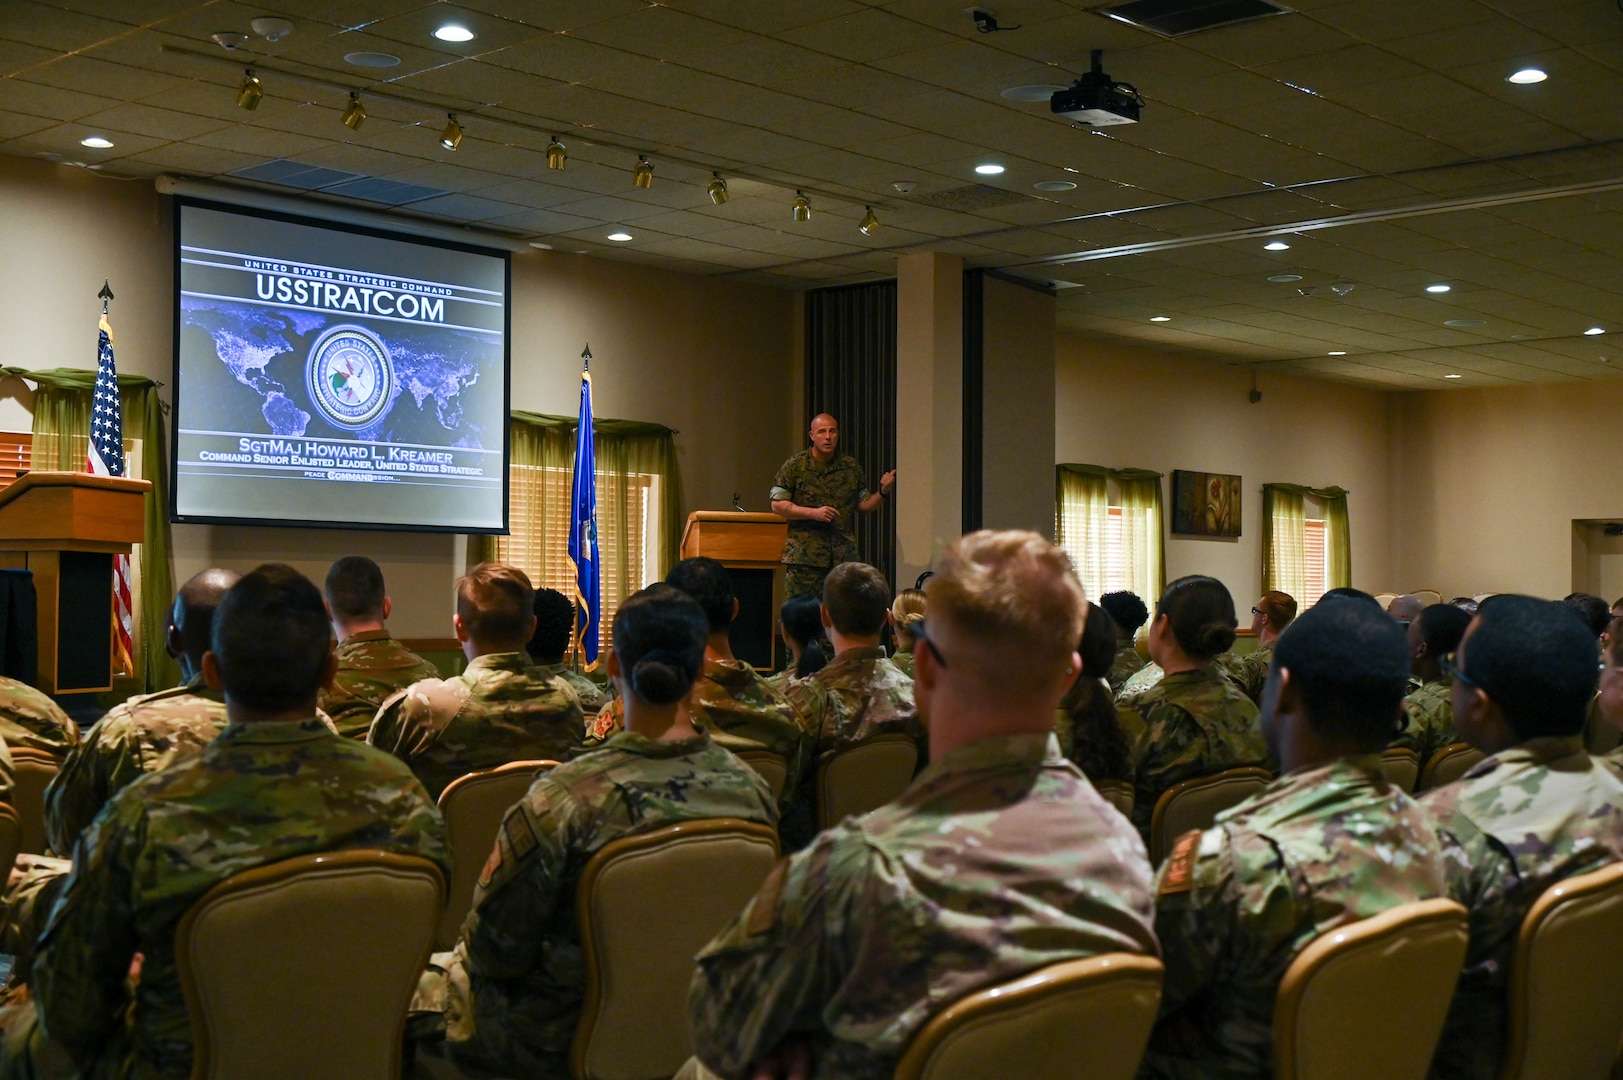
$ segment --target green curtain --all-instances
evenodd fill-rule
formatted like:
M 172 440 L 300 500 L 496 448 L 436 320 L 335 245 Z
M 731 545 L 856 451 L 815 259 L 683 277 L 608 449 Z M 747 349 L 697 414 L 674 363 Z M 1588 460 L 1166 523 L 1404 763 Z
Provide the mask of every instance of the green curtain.
M 1262 591 L 1277 589 L 1298 597 L 1303 587 L 1302 570 L 1305 557 L 1304 497 L 1311 496 L 1321 501 L 1325 515 L 1327 556 L 1326 569 L 1326 588 L 1350 587 L 1352 579 L 1350 533 L 1347 490 L 1337 486 L 1315 488 L 1292 484 L 1264 484 L 1263 491 Z
M 136 601 L 139 620 L 136 637 L 136 677 L 143 693 L 175 685 L 180 679 L 179 667 L 161 646 L 165 638 L 169 600 L 173 594 L 172 548 L 167 487 L 169 480 L 165 423 L 157 383 L 143 376 L 118 375 L 124 435 L 141 441 L 140 477 L 153 484 L 146 501 L 144 536 L 137 555 L 140 595 Z M 36 385 L 33 425 L 33 466 L 66 471 L 83 471 L 87 459 L 90 418 L 96 374 L 94 369 L 51 369 L 36 371 L 0 367 L 0 375 L 20 376 Z
M 1106 589 L 1105 572 L 1105 553 L 1108 518 L 1107 482 L 1103 472 L 1083 471 L 1062 465 L 1056 468 L 1056 543 L 1066 550 L 1088 596 L 1096 598 Z
M 1115 481 L 1120 493 L 1123 523 L 1122 536 L 1123 558 L 1131 573 L 1131 590 L 1152 604 L 1159 597 L 1166 581 L 1162 473 L 1134 468 L 1114 469 L 1091 465 L 1067 463 L 1058 466 L 1059 487 L 1062 492 L 1066 473 L 1079 477 L 1103 478 Z

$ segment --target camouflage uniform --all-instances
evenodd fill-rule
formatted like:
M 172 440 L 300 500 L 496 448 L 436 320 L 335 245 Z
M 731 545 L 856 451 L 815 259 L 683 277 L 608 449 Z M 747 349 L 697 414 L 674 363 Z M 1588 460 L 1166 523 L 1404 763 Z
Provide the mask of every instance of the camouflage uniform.
M 914 660 L 916 655 L 912 649 L 905 651 L 898 651 L 890 657 L 891 663 L 911 679 L 915 677 Z
M 1443 845 L 1429 816 L 1414 800 L 1382 777 L 1378 757 L 1346 758 L 1284 775 L 1262 792 L 1219 814 L 1213 827 L 1183 835 L 1157 877 L 1156 928 L 1167 970 L 1159 1025 L 1147 1051 L 1139 1076 L 1185 1080 L 1265 1080 L 1272 1075 L 1273 1011 L 1280 980 L 1295 957 L 1318 935 L 1399 905 L 1447 895 Z
M 1393 747 L 1409 748 L 1417 752 L 1422 764 L 1441 747 L 1460 740 L 1454 725 L 1450 698 L 1453 682 L 1450 676 L 1441 676 L 1408 695 L 1404 700 L 1401 727 L 1389 745 Z
M 786 595 L 818 594 L 830 568 L 858 558 L 855 528 L 858 504 L 870 494 L 861 468 L 852 456 L 836 452 L 834 459 L 826 465 L 818 462 L 809 448 L 783 462 L 774 480 L 768 497 L 772 500 L 785 500 L 808 509 L 832 506 L 840 511 L 835 522 L 789 520 L 786 543 L 781 561 L 786 565 Z
M 466 773 L 518 760 L 539 759 L 565 760 L 581 750 L 584 718 L 573 690 L 532 663 L 526 652 L 487 654 L 473 659 L 462 674 L 447 680 L 428 679 L 392 696 L 379 711 L 367 738 L 369 744 L 387 750 L 406 762 L 436 800 L 450 782 Z
M 8 677 L 0 676 L 0 737 L 8 746 L 38 749 L 60 756 L 80 742 L 80 733 L 77 724 L 48 696 L 31 685 Z
M 574 896 L 579 876 L 590 857 L 610 841 L 691 819 L 733 817 L 772 826 L 777 817 L 767 784 L 707 736 L 663 742 L 625 731 L 602 748 L 543 774 L 505 818 L 494 849 L 476 886 L 472 908 L 454 952 L 436 954 L 411 1007 L 419 1030 L 443 1013 L 448 1049 L 458 1058 L 534 1078 L 569 1078 L 568 1055 L 585 989 Z
M 1132 754 L 1135 790 L 1133 818 L 1141 833 L 1147 833 L 1156 801 L 1173 783 L 1235 767 L 1268 764 L 1268 752 L 1261 734 L 1257 707 L 1216 670 L 1210 667 L 1167 675 L 1158 683 L 1117 708 L 1126 731 L 1141 730 L 1134 743 Z
M 31 984 L 35 1006 L 17 1008 L 6 1019 L 6 1067 L 25 1069 L 46 1053 L 46 1039 L 88 1075 L 184 1079 L 192 1075 L 192 1034 L 175 963 L 174 937 L 182 916 L 209 888 L 234 874 L 286 858 L 350 848 L 375 848 L 429 858 L 449 872 L 443 820 L 426 793 L 403 766 L 380 752 L 338 737 L 314 718 L 303 722 L 259 722 L 230 727 L 197 755 L 137 781 L 116 795 L 74 847 L 74 868 L 41 936 Z M 131 1007 L 125 976 L 137 951 L 145 957 Z
M 933 762 L 897 800 L 860 818 L 850 818 L 819 835 L 812 847 L 780 863 L 744 912 L 700 953 L 688 1001 L 698 1058 L 719 1076 L 736 1080 L 789 1035 L 810 1041 L 813 1078 L 889 1079 L 914 1032 L 945 1002 L 1051 963 L 1115 950 L 1155 955 L 1149 868 L 1141 841 L 1045 734 L 979 739 Z
M 1225 652 L 1216 656 L 1213 660 L 1214 669 L 1244 694 L 1249 697 L 1248 691 L 1250 676 L 1245 658 L 1230 652 Z
M 537 668 L 562 680 L 574 691 L 580 703 L 584 715 L 589 718 L 595 717 L 610 700 L 611 696 L 607 689 L 564 664 L 548 665 L 538 663 Z
M 222 692 L 206 688 L 200 675 L 186 684 L 152 694 L 134 697 L 114 707 L 89 730 L 81 744 L 71 751 L 45 793 L 45 830 L 53 852 L 65 855 L 110 798 L 133 781 L 175 760 L 193 757 L 225 728 L 227 721 Z
M 1146 666 L 1146 662 L 1131 642 L 1120 647 L 1106 677 L 1112 694 L 1119 694 L 1128 680 Z
M 363 740 L 378 710 L 390 696 L 420 681 L 439 677 L 439 671 L 433 664 L 390 637 L 386 629 L 353 634 L 336 647 L 338 666 L 332 687 L 322 690 L 318 700 L 319 707 L 331 717 L 340 735 Z
M 786 778 L 779 808 L 786 807 L 798 785 L 810 757 L 810 737 L 801 724 L 799 714 L 783 692 L 773 689 L 764 677 L 743 661 L 717 661 L 707 657 L 687 701 L 694 726 L 711 733 L 715 741 L 728 750 L 764 749 L 786 760 Z
M 1252 701 L 1260 706 L 1262 693 L 1270 668 L 1274 651 L 1275 642 L 1271 641 L 1244 656 L 1235 657 L 1236 663 L 1230 677 Z
M 1126 680 L 1116 695 L 1118 704 L 1125 704 L 1130 699 L 1157 686 L 1165 675 L 1159 665 L 1152 661 L 1146 663 Z
M 1581 735 L 1564 738 L 1535 738 L 1479 762 L 1456 783 L 1427 793 L 1422 800 L 1445 835 L 1458 846 L 1448 852 L 1450 894 L 1470 910 L 1470 938 L 1465 965 L 1433 1064 L 1432 1077 L 1492 1080 L 1498 1073 L 1505 1019 L 1507 971 L 1523 918 L 1534 900 L 1553 883 L 1623 859 L 1623 778 L 1583 751 Z

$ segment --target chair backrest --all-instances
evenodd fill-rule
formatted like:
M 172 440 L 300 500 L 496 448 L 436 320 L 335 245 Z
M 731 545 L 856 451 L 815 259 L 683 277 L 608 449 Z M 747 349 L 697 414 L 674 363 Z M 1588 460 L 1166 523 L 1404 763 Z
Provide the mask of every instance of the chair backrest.
M 11 866 L 20 852 L 21 830 L 20 820 L 15 809 L 8 804 L 0 803 L 0 859 L 10 858 L 11 862 L 0 862 L 0 866 Z
M 1424 604 L 1428 606 L 1434 605 L 1442 603 L 1442 597 L 1440 591 L 1429 589 L 1415 590 L 1412 594 Z
M 452 866 L 445 909 L 440 918 L 435 941 L 436 950 L 448 950 L 454 947 L 462 925 L 471 906 L 475 884 L 491 852 L 505 814 L 525 795 L 539 771 L 559 763 L 547 760 L 525 760 L 470 773 L 449 783 L 437 802 L 445 819 Z
M 890 802 L 906 789 L 917 767 L 918 747 L 912 736 L 899 732 L 886 732 L 854 745 L 824 754 L 817 764 L 816 785 L 819 828 L 828 828 L 849 816 L 862 814 Z
M 733 818 L 690 820 L 611 842 L 598 851 L 583 869 L 575 900 L 586 977 L 584 1001 L 571 1052 L 573 1076 L 597 1080 L 666 1080 L 694 1053 L 684 1008 L 696 954 L 736 916 L 760 888 L 778 858 L 778 839 L 774 828 Z
M 445 896 L 441 870 L 428 860 L 367 849 L 293 858 L 237 874 L 209 890 L 183 917 L 175 938 L 176 960 L 196 1044 L 192 1080 L 274 1080 L 292 1076 L 314 1080 L 400 1077 L 406 1012 L 431 949 L 435 925 Z
M 1418 754 L 1414 749 L 1394 747 L 1384 750 L 1381 756 L 1381 770 L 1387 781 L 1401 787 L 1405 792 L 1414 793 L 1420 774 L 1420 762 Z
M 782 756 L 765 749 L 738 749 L 732 753 L 768 782 L 774 801 L 781 797 L 787 778 L 787 762 Z
M 1472 767 L 1483 759 L 1483 753 L 1463 741 L 1446 745 L 1435 751 L 1426 762 L 1417 789 L 1422 791 L 1444 786 L 1457 780 Z
M 1150 855 L 1152 863 L 1158 865 L 1169 852 L 1173 841 L 1188 830 L 1208 828 L 1220 812 L 1239 803 L 1266 787 L 1274 779 L 1267 769 L 1251 766 L 1234 768 L 1176 783 L 1161 794 L 1153 810 L 1150 834 Z
M 1102 780 L 1094 783 L 1095 789 L 1126 817 L 1131 815 L 1135 800 L 1134 788 L 1131 782 L 1123 780 Z
M 59 771 L 60 761 L 48 751 L 26 747 L 12 747 L 10 750 L 15 769 L 14 805 L 20 824 L 20 853 L 44 854 L 48 844 L 45 825 L 45 791 Z M 58 852 L 65 858 L 69 852 Z
M 1507 1036 L 1500 1080 L 1582 1080 L 1609 1075 L 1623 1037 L 1623 982 L 1617 975 L 1623 968 L 1623 862 L 1564 880 L 1544 891 L 1524 918 L 1509 974 Z
M 1274 1015 L 1274 1080 L 1425 1080 L 1460 973 L 1468 940 L 1467 909 L 1451 900 L 1438 899 L 1400 906 L 1320 935 L 1295 958 L 1280 983 Z
M 1159 1007 L 1164 969 L 1153 957 L 1121 953 L 1109 953 L 1044 967 L 1012 981 L 972 993 L 935 1014 L 912 1039 L 895 1072 L 895 1080 L 982 1080 L 987 1077 L 1017 1077 L 1021 1080 L 1130 1080 L 1135 1074 Z
M 1396 598 L 1398 594 L 1387 592 L 1383 592 L 1374 595 L 1374 599 L 1384 609 Z

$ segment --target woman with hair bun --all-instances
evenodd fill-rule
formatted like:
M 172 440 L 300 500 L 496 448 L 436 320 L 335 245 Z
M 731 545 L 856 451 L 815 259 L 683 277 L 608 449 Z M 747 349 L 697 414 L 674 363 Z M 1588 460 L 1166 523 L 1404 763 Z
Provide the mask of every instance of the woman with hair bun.
M 624 704 L 624 728 L 599 748 L 541 774 L 507 815 L 479 880 L 474 905 L 454 952 L 434 954 L 412 1007 L 418 1014 L 444 1013 L 439 1031 L 426 1015 L 414 1021 L 429 1039 L 442 1032 L 451 1057 L 509 1075 L 567 1076 L 573 1022 L 515 1023 L 513 1017 L 571 1018 L 581 1008 L 585 986 L 582 965 L 558 959 L 580 956 L 580 936 L 575 917 L 578 876 L 592 855 L 612 840 L 691 819 L 730 817 L 775 827 L 778 810 L 766 782 L 690 722 L 684 702 L 701 667 L 709 623 L 699 604 L 673 586 L 658 583 L 628 598 L 617 610 L 607 668 Z
M 1267 750 L 1260 731 L 1258 708 L 1218 669 L 1215 660 L 1232 646 L 1238 626 L 1232 596 L 1220 580 L 1195 574 L 1173 581 L 1163 593 L 1150 624 L 1148 640 L 1151 659 L 1166 673 L 1158 684 L 1121 703 L 1119 719 L 1132 742 L 1135 795 L 1133 821 L 1146 838 L 1156 801 L 1173 783 L 1239 766 L 1268 765 Z
M 914 674 L 913 663 L 914 633 L 912 628 L 925 618 L 925 592 L 921 589 L 913 588 L 900 591 L 891 607 L 892 624 L 896 641 L 896 652 L 890 658 L 895 665 L 911 678 Z
M 780 610 L 778 630 L 790 655 L 790 662 L 786 670 L 770 677 L 768 681 L 776 690 L 785 691 L 792 682 L 809 677 L 824 668 L 833 654 L 832 647 L 827 640 L 821 620 L 821 598 L 812 594 L 800 594 L 787 599 Z

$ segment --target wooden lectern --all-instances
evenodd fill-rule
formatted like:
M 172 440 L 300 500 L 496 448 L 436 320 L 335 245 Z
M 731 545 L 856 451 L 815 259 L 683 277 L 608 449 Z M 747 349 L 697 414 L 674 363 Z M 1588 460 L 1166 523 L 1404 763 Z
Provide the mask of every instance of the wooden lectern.
M 106 691 L 112 687 L 113 598 L 112 594 L 113 556 L 130 553 L 132 544 L 143 540 L 146 496 L 152 485 L 144 480 L 67 472 L 29 472 L 0 492 L 0 566 L 33 570 L 37 597 L 40 690 L 52 694 Z
M 730 511 L 695 511 L 689 514 L 681 545 L 681 557 L 709 556 L 728 568 L 741 609 L 729 636 L 736 656 L 760 669 L 774 670 L 776 613 L 782 602 L 781 560 L 787 537 L 787 520 L 774 514 Z

